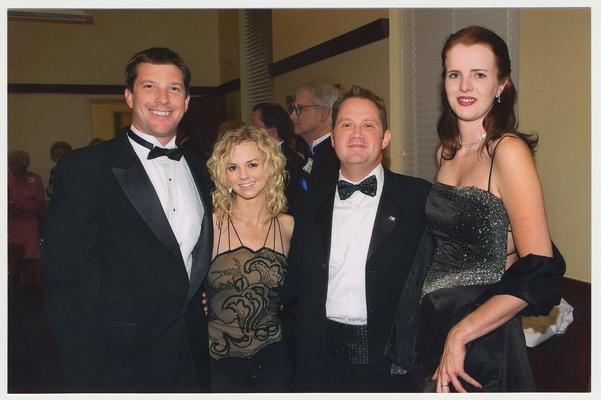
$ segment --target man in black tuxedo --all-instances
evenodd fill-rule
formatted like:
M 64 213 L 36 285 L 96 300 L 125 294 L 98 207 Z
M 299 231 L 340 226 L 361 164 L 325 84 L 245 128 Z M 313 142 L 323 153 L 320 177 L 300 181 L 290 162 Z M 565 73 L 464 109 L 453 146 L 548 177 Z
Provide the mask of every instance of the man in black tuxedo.
M 332 142 L 341 164 L 338 181 L 324 190 L 310 191 L 295 216 L 296 224 L 289 255 L 292 286 L 297 288 L 298 297 L 296 327 L 297 359 L 294 390 L 306 392 L 384 392 L 407 390 L 403 378 L 390 376 L 390 363 L 384 358 L 384 349 L 391 327 L 398 300 L 425 226 L 424 207 L 430 184 L 420 179 L 396 174 L 381 166 L 382 152 L 390 143 L 391 133 L 387 128 L 386 110 L 383 101 L 370 90 L 354 86 L 337 101 L 333 108 L 334 125 Z
M 50 203 L 43 252 L 44 286 L 49 319 L 57 344 L 65 375 L 65 390 L 69 392 L 196 392 L 209 390 L 207 321 L 201 306 L 201 286 L 209 266 L 212 244 L 210 182 L 202 159 L 175 144 L 177 126 L 187 109 L 189 100 L 190 71 L 181 58 L 170 49 L 150 48 L 134 55 L 127 65 L 125 99 L 132 112 L 132 125 L 115 138 L 105 143 L 75 151 L 61 161 L 56 170 L 54 194 Z
M 288 175 L 288 180 L 285 190 L 285 194 L 288 201 L 288 207 L 289 211 L 293 210 L 293 207 L 300 190 L 301 167 L 304 165 L 302 157 L 297 153 L 293 125 L 289 116 L 285 109 L 277 103 L 259 103 L 254 106 L 251 115 L 251 122 L 253 126 L 266 129 L 280 144 L 280 148 L 286 159 L 285 169 Z
M 340 164 L 335 152 L 331 145 L 332 119 L 332 107 L 339 95 L 339 90 L 331 84 L 322 82 L 311 82 L 301 85 L 295 92 L 294 103 L 290 105 L 290 117 L 294 125 L 294 133 L 303 139 L 305 150 L 305 160 L 303 165 L 300 186 L 302 191 L 309 191 L 316 187 L 329 185 L 337 181 Z

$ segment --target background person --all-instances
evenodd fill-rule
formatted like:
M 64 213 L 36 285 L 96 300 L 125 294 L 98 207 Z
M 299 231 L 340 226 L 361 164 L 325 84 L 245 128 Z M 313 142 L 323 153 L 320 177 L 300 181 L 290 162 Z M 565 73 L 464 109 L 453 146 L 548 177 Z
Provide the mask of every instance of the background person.
M 287 177 L 286 181 L 285 190 L 289 210 L 293 210 L 295 201 L 299 194 L 300 190 L 300 180 L 302 173 L 303 158 L 299 154 L 296 149 L 297 144 L 295 139 L 294 128 L 289 115 L 283 107 L 275 103 L 259 103 L 253 107 L 251 118 L 252 125 L 258 127 L 266 129 L 270 135 L 278 141 L 280 148 L 286 159 L 285 169 Z
M 340 94 L 338 89 L 333 85 L 325 82 L 309 82 L 300 86 L 295 92 L 294 103 L 290 105 L 290 117 L 294 125 L 294 133 L 303 139 L 305 160 L 300 181 L 301 190 L 308 191 L 317 186 L 328 185 L 336 182 L 340 165 L 339 161 L 331 145 L 332 119 L 332 107 Z
M 64 141 L 58 141 L 53 143 L 50 149 L 50 156 L 52 161 L 55 162 L 55 166 L 51 170 L 47 190 L 46 188 L 46 193 L 49 198 L 52 196 L 53 190 L 53 176 L 55 168 L 59 161 L 66 155 L 72 151 L 72 148 L 70 144 Z
M 106 140 L 102 138 L 98 137 L 93 137 L 89 142 L 88 146 L 93 146 L 107 142 L 106 141 Z
M 23 245 L 24 250 L 23 259 L 20 264 L 21 269 L 17 285 L 22 286 L 28 283 L 41 286 L 40 260 L 41 256 L 39 229 L 39 215 L 45 203 L 43 186 L 41 177 L 29 171 L 30 157 L 28 152 L 18 150 L 8 153 L 8 176 L 7 180 L 8 186 L 8 243 Z

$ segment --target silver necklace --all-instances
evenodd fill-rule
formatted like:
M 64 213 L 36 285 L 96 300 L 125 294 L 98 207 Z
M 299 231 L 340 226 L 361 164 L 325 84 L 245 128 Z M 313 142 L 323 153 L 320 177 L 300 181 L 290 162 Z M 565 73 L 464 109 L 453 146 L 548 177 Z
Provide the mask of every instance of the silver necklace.
M 458 136 L 459 145 L 462 147 L 470 148 L 476 145 L 481 143 L 485 138 L 486 136 L 486 132 L 482 132 L 481 137 L 476 140 L 470 143 L 464 144 L 462 142 L 461 135 Z

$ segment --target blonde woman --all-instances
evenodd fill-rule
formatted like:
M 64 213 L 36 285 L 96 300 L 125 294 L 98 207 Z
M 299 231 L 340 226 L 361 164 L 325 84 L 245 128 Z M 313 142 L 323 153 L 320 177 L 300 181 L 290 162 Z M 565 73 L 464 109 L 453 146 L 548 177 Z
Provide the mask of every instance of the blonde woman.
M 284 193 L 285 181 L 284 170 L 285 158 L 279 149 L 278 143 L 263 128 L 245 127 L 227 131 L 215 145 L 207 166 L 216 187 L 213 193 L 213 213 L 214 235 L 213 259 L 207 280 L 207 292 L 209 311 L 209 348 L 211 360 L 212 392 L 284 392 L 290 390 L 290 362 L 279 313 L 281 308 L 280 296 L 286 279 L 287 255 L 294 224 L 293 218 L 285 213 L 287 205 Z

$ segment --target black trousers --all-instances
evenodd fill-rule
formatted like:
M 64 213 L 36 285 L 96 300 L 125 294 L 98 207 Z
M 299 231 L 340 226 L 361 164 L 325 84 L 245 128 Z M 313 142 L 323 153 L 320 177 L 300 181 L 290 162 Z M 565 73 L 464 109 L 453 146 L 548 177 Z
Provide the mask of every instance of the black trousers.
M 367 364 L 351 364 L 337 359 L 328 354 L 326 358 L 325 374 L 323 387 L 324 392 L 407 392 L 409 389 L 408 383 L 404 377 L 392 377 L 390 374 L 390 364 L 383 358 L 376 361 L 371 361 Z
M 211 360 L 211 391 L 215 393 L 256 393 L 291 392 L 291 375 L 287 344 L 283 341 L 268 346 L 250 359 L 232 357 L 219 360 Z

